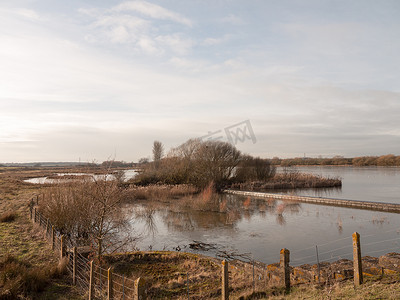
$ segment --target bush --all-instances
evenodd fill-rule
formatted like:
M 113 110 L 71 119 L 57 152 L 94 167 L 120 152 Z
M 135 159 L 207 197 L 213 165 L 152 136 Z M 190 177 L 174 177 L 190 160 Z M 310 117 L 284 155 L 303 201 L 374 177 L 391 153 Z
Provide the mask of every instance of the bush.
M 61 233 L 66 235 L 70 242 L 76 245 L 85 245 L 92 244 L 97 250 L 97 256 L 100 260 L 102 253 L 110 253 L 121 247 L 130 244 L 134 238 L 130 234 L 132 225 L 128 220 L 129 215 L 123 208 L 121 204 L 122 200 L 123 192 L 117 180 L 108 180 L 106 177 L 101 179 L 84 180 L 67 183 L 60 183 L 45 190 L 42 201 L 40 202 L 39 209 Z
M 269 179 L 274 176 L 276 171 L 276 166 L 272 165 L 270 159 L 263 159 L 259 157 L 244 156 L 241 161 L 237 168 L 235 177 L 237 181 L 241 182 L 250 181 L 265 181 Z
M 17 213 L 15 212 L 5 212 L 7 213 L 3 213 L 0 217 L 0 221 L 1 223 L 8 222 L 13 222 L 17 217 Z
M 155 164 L 154 162 L 147 164 L 137 178 L 136 183 L 144 185 L 149 184 L 161 183 L 166 184 L 191 184 L 201 189 L 205 188 L 210 182 L 214 182 L 217 190 L 227 182 L 231 180 L 235 169 L 241 160 L 241 153 L 235 147 L 228 143 L 217 141 L 209 141 L 203 142 L 197 139 L 192 139 L 173 149 L 169 152 L 168 156 L 162 159 Z
M 32 298 L 31 296 L 39 292 L 43 291 L 50 281 L 51 279 L 56 273 L 57 268 L 47 267 L 32 267 L 30 264 L 11 255 L 7 255 L 0 263 L 0 299 L 18 299 L 24 297 Z

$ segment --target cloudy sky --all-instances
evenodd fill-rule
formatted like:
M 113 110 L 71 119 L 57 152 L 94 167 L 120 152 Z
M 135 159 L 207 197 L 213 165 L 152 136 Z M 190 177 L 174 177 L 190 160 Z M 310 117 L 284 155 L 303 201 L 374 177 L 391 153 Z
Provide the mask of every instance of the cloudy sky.
M 400 1 L 380 0 L 325 1 L 315 0 L 190 0 L 137 1 L 93 0 L 89 1 L 16 0 L 0 2 L 0 162 L 63 161 L 102 161 L 108 159 L 131 161 L 150 156 L 153 140 L 159 140 L 169 149 L 189 139 L 217 132 L 209 137 L 228 141 L 227 128 L 240 128 L 245 134 L 236 146 L 244 152 L 264 157 L 325 156 L 342 155 L 346 156 L 400 154 Z M 250 138 L 250 126 L 255 135 Z M 236 125 L 247 120 L 246 124 Z

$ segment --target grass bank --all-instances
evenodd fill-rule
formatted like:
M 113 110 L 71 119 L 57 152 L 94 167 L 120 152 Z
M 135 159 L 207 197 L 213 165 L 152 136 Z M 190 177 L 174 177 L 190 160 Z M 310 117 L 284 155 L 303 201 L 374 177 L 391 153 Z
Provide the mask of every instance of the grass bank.
M 267 181 L 255 181 L 240 183 L 233 183 L 228 188 L 235 189 L 251 191 L 263 191 L 272 190 L 287 189 L 310 188 L 323 188 L 340 187 L 342 186 L 342 182 L 340 178 L 336 178 L 326 177 L 305 173 L 278 173 Z
M 293 287 L 289 294 L 273 295 L 267 298 L 257 298 L 259 299 L 284 300 L 313 299 L 321 300 L 330 299 L 353 299 L 358 300 L 371 299 L 399 299 L 400 295 L 400 286 L 399 275 L 395 276 L 373 277 L 367 279 L 361 287 L 355 288 L 351 281 L 339 282 L 329 286 L 307 285 Z
M 23 178 L 39 176 L 49 171 L 43 170 L 30 170 L 11 168 L 2 168 L 0 175 L 0 293 L 0 299 L 83 299 L 78 292 L 69 282 L 69 277 L 64 274 L 64 267 L 58 263 L 58 255 L 52 252 L 48 242 L 44 239 L 43 232 L 29 221 L 27 201 L 40 191 L 40 186 L 23 183 Z

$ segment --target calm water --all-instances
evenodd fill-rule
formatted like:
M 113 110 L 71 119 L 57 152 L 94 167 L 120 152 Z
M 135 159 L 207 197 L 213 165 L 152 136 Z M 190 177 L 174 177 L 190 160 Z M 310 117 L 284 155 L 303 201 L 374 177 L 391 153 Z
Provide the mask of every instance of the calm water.
M 317 189 L 290 191 L 288 192 L 300 195 L 328 197 L 355 200 L 372 201 L 381 202 L 400 203 L 400 168 L 396 167 L 347 167 L 325 166 L 319 167 L 297 167 L 298 172 L 310 173 L 318 175 L 342 178 L 342 187 L 338 189 Z
M 71 179 L 54 179 L 46 177 L 35 177 L 37 178 L 32 178 L 24 180 L 24 182 L 36 184 L 50 184 L 68 181 L 71 181 Z M 114 180 L 115 178 L 116 177 L 112 174 L 102 175 L 97 175 L 89 173 L 57 173 L 54 175 L 61 176 L 69 176 L 67 175 L 82 176 L 87 175 L 91 176 L 96 180 L 100 180 L 104 179 L 109 180 Z M 123 180 L 128 180 L 136 176 L 137 175 L 137 171 L 133 169 L 129 169 L 127 170 L 122 170 L 123 174 Z
M 267 263 L 278 262 L 280 249 L 287 248 L 291 251 L 291 265 L 299 265 L 305 263 L 316 263 L 316 245 L 318 245 L 320 261 L 332 261 L 342 258 L 352 258 L 352 246 L 351 235 L 355 230 L 361 234 L 362 255 L 378 256 L 390 252 L 400 252 L 400 215 L 397 214 L 309 204 L 289 204 L 279 201 L 269 201 L 253 198 L 249 200 L 241 196 L 233 195 L 223 195 L 220 201 L 225 202 L 228 212 L 206 212 L 184 209 L 178 204 L 165 204 L 154 212 L 154 221 L 157 229 L 154 235 L 147 235 L 138 243 L 138 247 L 144 250 L 149 248 L 161 250 L 166 249 L 171 250 L 177 247 L 185 251 L 194 251 L 187 246 L 194 241 L 212 244 L 216 248 L 203 253 L 213 256 L 223 251 L 233 252 L 241 254 L 247 253 L 254 259 Z M 343 189 L 323 190 L 315 191 L 311 190 L 297 191 L 299 195 L 323 196 L 327 197 L 400 203 L 400 169 L 394 168 L 315 167 L 303 167 L 298 169 L 316 174 L 338 176 L 343 179 Z M 138 221 L 135 225 L 138 231 L 144 230 L 144 224 Z M 144 202 L 136 205 L 136 209 L 142 209 L 148 205 Z

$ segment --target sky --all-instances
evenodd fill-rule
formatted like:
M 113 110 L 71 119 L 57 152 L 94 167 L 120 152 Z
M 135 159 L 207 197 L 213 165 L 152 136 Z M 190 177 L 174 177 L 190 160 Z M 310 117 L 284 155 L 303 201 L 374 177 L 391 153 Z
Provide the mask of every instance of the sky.
M 261 157 L 319 157 L 400 154 L 400 0 L 372 0 L 333 1 L 321 0 L 216 0 L 108 1 L 0 0 L 0 162 L 82 161 L 88 162 L 109 160 L 137 161 L 143 157 L 151 157 L 153 140 L 161 141 L 167 151 L 191 138 L 216 139 L 233 143 L 242 152 Z

